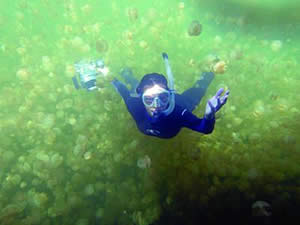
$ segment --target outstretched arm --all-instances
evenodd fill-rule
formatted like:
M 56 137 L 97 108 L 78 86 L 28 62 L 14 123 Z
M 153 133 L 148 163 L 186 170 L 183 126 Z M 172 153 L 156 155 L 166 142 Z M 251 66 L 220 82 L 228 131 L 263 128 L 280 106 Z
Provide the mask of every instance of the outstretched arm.
M 126 86 L 118 80 L 116 79 L 115 79 L 111 82 L 112 84 L 120 95 L 121 95 L 126 105 L 127 105 L 128 101 L 130 97 L 130 93 Z
M 220 109 L 227 101 L 227 99 L 229 95 L 229 90 L 227 90 L 223 96 L 221 96 L 224 91 L 223 87 L 222 89 L 221 87 L 217 92 L 215 96 L 208 100 L 206 107 L 205 113 L 205 117 L 206 119 L 210 119 L 214 117 L 216 112 L 220 110 Z
M 193 130 L 199 132 L 206 134 L 209 134 L 213 132 L 215 122 L 215 118 L 213 117 L 209 119 L 206 119 L 205 117 L 201 119 L 196 116 L 186 109 L 181 113 L 183 121 L 183 126 Z

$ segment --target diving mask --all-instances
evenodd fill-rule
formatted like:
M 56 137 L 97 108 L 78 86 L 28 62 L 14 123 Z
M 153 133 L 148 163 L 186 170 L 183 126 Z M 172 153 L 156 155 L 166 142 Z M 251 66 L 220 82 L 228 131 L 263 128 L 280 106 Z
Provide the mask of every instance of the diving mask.
M 148 89 L 143 93 L 142 98 L 143 102 L 146 107 L 157 108 L 164 108 L 169 104 L 170 100 L 170 92 L 167 90 L 156 84 L 152 87 Z

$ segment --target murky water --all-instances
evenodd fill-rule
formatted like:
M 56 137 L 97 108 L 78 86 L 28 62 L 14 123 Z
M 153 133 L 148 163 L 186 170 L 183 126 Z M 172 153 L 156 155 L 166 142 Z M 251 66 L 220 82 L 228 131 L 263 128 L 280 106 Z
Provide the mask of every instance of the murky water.
M 209 225 L 227 221 L 239 224 L 250 224 L 261 218 L 251 208 L 253 203 L 260 200 L 270 204 L 272 215 L 265 213 L 265 224 L 294 224 L 288 220 L 295 217 L 300 205 L 300 119 L 299 69 L 300 51 L 300 21 L 298 1 L 240 1 L 236 0 L 218 1 L 147 1 L 69 0 L 15 1 L 1 0 L 0 8 L 0 224 L 74 224 L 78 225 L 99 224 L 196 224 L 200 220 Z M 214 132 L 208 136 L 184 128 L 174 139 L 163 140 L 140 133 L 121 98 L 109 82 L 114 77 L 123 81 L 119 73 L 122 68 L 130 67 L 138 80 L 146 73 L 156 72 L 165 74 L 161 52 L 168 53 L 174 75 L 176 91 L 180 93 L 192 86 L 202 72 L 210 70 L 212 61 L 217 57 L 226 64 L 226 71 L 217 74 L 206 95 L 194 113 L 202 119 L 207 101 L 221 87 L 229 88 L 231 92 L 226 105 L 218 112 Z M 103 59 L 109 73 L 97 79 L 98 91 L 75 90 L 72 81 L 75 72 L 74 63 L 83 60 L 92 60 Z M 189 28 L 195 20 L 202 26 L 200 30 Z

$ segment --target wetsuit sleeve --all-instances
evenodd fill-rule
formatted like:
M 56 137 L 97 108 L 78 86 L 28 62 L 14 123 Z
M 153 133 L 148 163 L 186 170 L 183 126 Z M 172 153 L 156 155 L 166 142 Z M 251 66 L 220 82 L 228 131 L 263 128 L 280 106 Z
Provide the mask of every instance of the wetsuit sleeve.
M 116 79 L 114 79 L 111 83 L 122 97 L 126 105 L 128 105 L 128 102 L 130 97 L 130 93 L 126 86 L 122 83 Z
M 201 119 L 197 117 L 187 110 L 185 110 L 187 109 L 183 110 L 182 115 L 183 126 L 193 130 L 196 131 L 206 134 L 209 134 L 213 132 L 215 121 L 215 117 L 212 117 L 214 118 L 208 120 L 208 119 L 203 118 Z

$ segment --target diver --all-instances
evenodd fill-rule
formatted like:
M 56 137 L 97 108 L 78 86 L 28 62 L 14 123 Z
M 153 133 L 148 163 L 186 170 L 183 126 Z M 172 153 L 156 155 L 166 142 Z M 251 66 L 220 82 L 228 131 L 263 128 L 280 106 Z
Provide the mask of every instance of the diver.
M 138 128 L 143 134 L 154 136 L 161 138 L 171 138 L 177 135 L 182 128 L 185 127 L 205 134 L 209 134 L 213 131 L 215 122 L 215 113 L 226 103 L 229 93 L 228 89 L 223 96 L 224 89 L 220 87 L 215 96 L 208 100 L 206 107 L 205 113 L 203 118 L 196 117 L 192 112 L 198 104 L 199 104 L 214 76 L 214 72 L 203 72 L 200 80 L 198 80 L 194 86 L 180 94 L 175 93 L 174 86 L 173 75 L 169 63 L 167 53 L 162 54 L 165 63 L 166 71 L 168 77 L 168 81 L 162 74 L 153 73 L 144 75 L 140 82 L 134 78 L 130 69 L 126 68 L 122 70 L 121 75 L 127 83 L 131 85 L 131 91 L 122 83 L 116 79 L 111 82 L 122 97 L 126 105 L 129 112 L 135 121 Z

